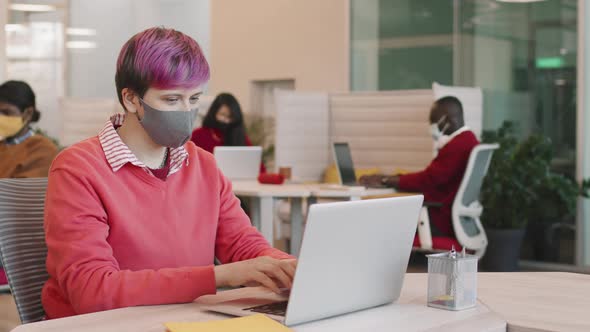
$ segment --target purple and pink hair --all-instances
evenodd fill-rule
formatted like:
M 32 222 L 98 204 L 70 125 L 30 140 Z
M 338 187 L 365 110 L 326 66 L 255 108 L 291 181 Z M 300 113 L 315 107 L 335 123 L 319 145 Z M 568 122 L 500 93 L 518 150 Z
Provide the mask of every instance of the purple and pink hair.
M 208 64 L 198 43 L 190 37 L 178 31 L 161 27 L 154 27 L 136 34 L 123 45 L 118 58 L 115 79 L 119 101 L 123 104 L 121 91 L 125 88 L 129 88 L 142 97 L 150 87 L 161 89 L 194 88 L 208 81 L 210 73 Z

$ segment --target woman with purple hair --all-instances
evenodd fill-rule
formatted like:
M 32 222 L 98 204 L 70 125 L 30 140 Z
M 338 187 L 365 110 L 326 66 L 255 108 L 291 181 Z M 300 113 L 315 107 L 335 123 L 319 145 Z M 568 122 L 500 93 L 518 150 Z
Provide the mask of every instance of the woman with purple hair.
M 97 136 L 75 144 L 58 155 L 50 170 L 46 201 L 45 222 L 46 240 L 48 249 L 47 268 L 50 277 L 43 289 L 42 300 L 48 319 L 131 306 L 189 302 L 202 295 L 215 293 L 218 287 L 250 285 L 262 285 L 276 292 L 291 286 L 296 262 L 291 256 L 272 248 L 251 224 L 232 191 L 231 184 L 218 169 L 211 154 L 197 147 L 189 141 L 202 87 L 209 80 L 209 67 L 198 44 L 190 37 L 172 29 L 152 28 L 136 34 L 124 45 L 118 58 L 115 79 L 118 97 L 126 112 L 112 117 Z M 223 264 L 214 266 L 215 257 Z

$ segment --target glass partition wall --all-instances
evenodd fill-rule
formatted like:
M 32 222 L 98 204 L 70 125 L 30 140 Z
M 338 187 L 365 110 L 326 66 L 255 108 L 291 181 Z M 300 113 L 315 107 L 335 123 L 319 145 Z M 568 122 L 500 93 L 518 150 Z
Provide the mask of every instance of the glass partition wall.
M 552 140 L 554 157 L 552 169 L 570 178 L 576 178 L 577 106 L 578 0 L 547 0 L 524 2 L 505 0 L 351 0 L 351 90 L 366 90 L 430 89 L 433 82 L 449 85 L 482 87 L 484 94 L 484 130 L 498 129 L 504 121 L 513 121 L 521 137 L 536 133 L 545 135 Z M 572 217 L 549 220 L 533 220 L 529 224 L 522 252 L 522 260 L 574 265 L 576 257 L 576 219 Z

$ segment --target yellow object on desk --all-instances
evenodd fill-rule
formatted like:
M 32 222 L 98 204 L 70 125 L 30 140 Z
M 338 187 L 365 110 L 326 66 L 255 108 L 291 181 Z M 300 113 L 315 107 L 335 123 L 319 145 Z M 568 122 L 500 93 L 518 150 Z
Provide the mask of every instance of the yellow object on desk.
M 333 184 L 339 184 L 339 178 L 338 171 L 335 164 L 333 164 L 326 169 L 324 175 L 322 183 Z M 363 176 L 368 175 L 375 175 L 380 173 L 380 168 L 369 168 L 367 169 L 356 169 L 355 172 L 356 178 L 358 179 Z
M 249 332 L 280 332 L 291 331 L 290 329 L 266 316 L 261 314 L 251 316 L 214 321 L 200 322 L 173 322 L 165 324 L 167 331 L 172 332 L 226 332 L 232 331 Z
M 392 175 L 403 175 L 411 173 L 411 172 L 406 169 L 404 169 L 396 168 L 394 172 L 393 171 Z
M 322 182 L 328 184 L 335 184 L 339 183 L 339 179 L 338 172 L 336 165 L 332 164 L 325 170 L 324 175 Z M 355 173 L 357 180 L 364 176 L 375 175 L 383 173 L 379 168 L 361 168 L 359 169 L 355 169 Z M 384 175 L 402 175 L 410 173 L 408 170 L 404 169 L 396 168 L 394 172 L 389 174 Z

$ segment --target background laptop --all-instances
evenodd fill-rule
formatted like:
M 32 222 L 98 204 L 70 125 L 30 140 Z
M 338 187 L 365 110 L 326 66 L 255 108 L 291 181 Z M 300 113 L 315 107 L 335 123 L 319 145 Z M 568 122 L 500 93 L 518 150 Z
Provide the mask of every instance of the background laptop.
M 414 196 L 347 202 L 316 204 L 311 206 L 293 286 L 289 296 L 284 296 L 281 301 L 262 300 L 258 298 L 241 299 L 205 306 L 205 309 L 237 316 L 243 316 L 262 313 L 289 326 L 373 307 L 389 303 L 399 298 L 423 199 L 421 195 Z
M 326 189 L 366 189 L 363 185 L 359 184 L 357 180 L 349 145 L 348 143 L 337 142 L 339 143 L 333 143 L 333 153 L 340 182 L 340 185 L 321 185 Z M 383 184 L 382 185 L 374 186 L 371 188 L 384 188 Z
M 341 186 L 342 185 L 349 186 L 358 186 L 354 167 L 349 145 L 348 143 L 333 143 L 333 149 L 334 159 L 336 164 Z
M 258 146 L 248 147 L 225 147 L 219 146 L 214 148 L 214 155 L 218 166 L 224 175 L 231 180 L 255 180 L 259 177 L 262 154 L 262 147 Z

